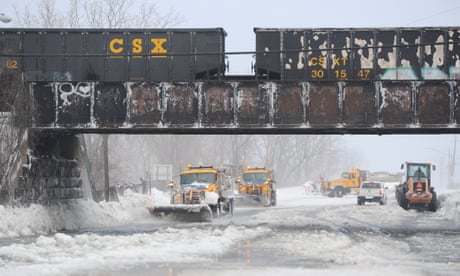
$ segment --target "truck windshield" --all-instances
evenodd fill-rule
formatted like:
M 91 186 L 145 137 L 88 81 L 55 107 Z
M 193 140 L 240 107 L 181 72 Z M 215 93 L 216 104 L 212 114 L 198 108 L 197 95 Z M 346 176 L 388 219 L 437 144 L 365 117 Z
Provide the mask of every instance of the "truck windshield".
M 347 173 L 348 172 L 343 172 L 341 176 L 343 178 L 347 178 L 345 179 L 352 178 L 352 175 Z
M 267 178 L 267 173 L 245 173 L 244 175 L 243 173 L 243 178 L 244 182 L 249 183 L 254 183 L 256 184 L 265 182 Z
M 195 183 L 197 183 L 212 184 L 216 182 L 216 175 L 213 173 L 196 173 L 194 174 L 185 174 L 181 175 L 181 185 L 185 185 Z
M 407 166 L 407 173 L 408 177 L 413 177 L 418 178 L 425 177 L 430 178 L 430 165 L 428 164 L 411 164 Z

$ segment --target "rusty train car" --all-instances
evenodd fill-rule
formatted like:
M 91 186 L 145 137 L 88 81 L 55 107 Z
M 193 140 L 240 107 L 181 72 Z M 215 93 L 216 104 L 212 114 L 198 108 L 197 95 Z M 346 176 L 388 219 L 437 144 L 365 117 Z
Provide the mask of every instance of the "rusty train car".
M 460 28 L 455 27 L 427 28 L 363 28 L 335 29 L 277 29 L 255 28 L 256 40 L 256 74 L 259 78 L 291 80 L 316 81 L 367 81 L 390 80 L 455 80 L 460 78 Z

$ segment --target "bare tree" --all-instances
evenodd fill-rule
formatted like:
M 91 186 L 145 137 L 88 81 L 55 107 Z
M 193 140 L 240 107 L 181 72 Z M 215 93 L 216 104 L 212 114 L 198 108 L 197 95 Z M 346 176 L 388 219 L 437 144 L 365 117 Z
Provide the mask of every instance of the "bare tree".
M 299 185 L 303 183 L 307 180 L 315 179 L 329 173 L 342 161 L 340 157 L 340 148 L 339 139 L 335 137 L 316 135 L 298 135 L 294 136 L 282 135 L 270 135 L 268 136 L 260 136 L 257 142 L 257 153 L 253 156 L 257 158 L 258 165 L 264 165 L 270 168 L 274 169 L 277 181 L 279 186 L 286 186 Z
M 133 0 L 85 0 L 81 1 L 75 0 L 68 0 L 66 6 L 60 1 L 63 10 L 57 10 L 56 0 L 40 0 L 37 10 L 31 10 L 31 6 L 15 7 L 17 17 L 20 24 L 27 27 L 41 27 L 45 28 L 68 27 L 75 28 L 79 27 L 98 28 L 128 28 L 132 27 L 141 28 L 146 28 L 150 27 L 163 28 L 170 27 L 179 23 L 184 20 L 174 9 L 170 9 L 166 14 L 162 15 L 158 10 L 154 2 L 145 2 L 139 3 Z

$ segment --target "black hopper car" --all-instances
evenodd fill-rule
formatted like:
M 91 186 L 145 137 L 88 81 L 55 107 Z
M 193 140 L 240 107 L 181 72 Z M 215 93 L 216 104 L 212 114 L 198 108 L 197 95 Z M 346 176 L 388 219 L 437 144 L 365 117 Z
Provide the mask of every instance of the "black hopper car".
M 168 82 L 225 79 L 226 58 L 225 43 L 226 32 L 221 28 L 197 29 L 7 29 L 0 29 L 0 73 L 3 77 L 9 74 L 20 73 L 25 81 L 164 81 Z M 245 78 L 276 80 L 321 81 L 367 81 L 390 80 L 454 80 L 460 77 L 460 27 L 430 27 L 428 28 L 368 28 L 284 29 L 254 28 L 256 42 L 254 74 Z

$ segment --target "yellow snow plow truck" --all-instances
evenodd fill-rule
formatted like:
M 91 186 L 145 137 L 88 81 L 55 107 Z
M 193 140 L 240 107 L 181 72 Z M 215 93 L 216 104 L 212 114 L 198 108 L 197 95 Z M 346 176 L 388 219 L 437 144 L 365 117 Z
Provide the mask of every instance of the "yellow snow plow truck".
M 321 181 L 321 192 L 331 197 L 341 197 L 346 194 L 350 193 L 353 190 L 359 188 L 362 182 L 368 180 L 369 171 L 365 170 L 362 170 L 358 168 L 354 168 L 351 170 L 349 170 L 342 173 L 340 178 L 333 180 L 328 181 L 323 179 Z
M 256 203 L 261 204 L 265 206 L 276 206 L 276 192 L 273 171 L 269 170 L 264 167 L 252 167 L 248 166 L 242 171 L 242 176 L 237 179 L 236 183 L 238 186 L 238 195 L 237 200 L 241 203 Z
M 428 210 L 434 212 L 436 211 L 438 206 L 437 195 L 431 184 L 431 170 L 435 170 L 435 166 L 430 163 L 424 163 L 406 162 L 400 166 L 404 171 L 403 179 L 402 183 L 397 186 L 395 192 L 395 196 L 398 203 L 405 210 L 411 209 L 424 210 Z
M 227 174 L 225 169 L 218 169 L 211 166 L 196 166 L 188 165 L 187 169 L 180 171 L 180 184 L 176 186 L 172 180 L 168 185 L 170 192 L 170 204 L 159 206 L 147 206 L 151 214 L 162 215 L 173 214 L 181 220 L 200 221 L 211 221 L 214 217 L 218 217 L 222 214 L 233 214 L 233 189 L 231 175 Z

